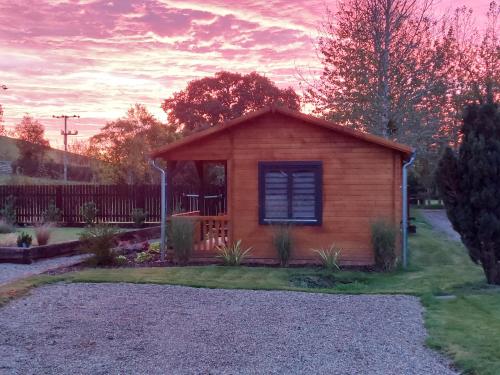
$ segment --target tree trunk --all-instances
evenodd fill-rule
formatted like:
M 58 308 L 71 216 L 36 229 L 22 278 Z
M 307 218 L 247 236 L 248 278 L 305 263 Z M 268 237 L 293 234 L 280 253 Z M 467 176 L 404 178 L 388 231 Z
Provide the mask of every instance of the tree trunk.
M 494 253 L 487 253 L 483 258 L 481 262 L 488 284 L 500 285 L 500 261 L 497 260 Z
M 384 26 L 382 48 L 380 59 L 381 69 L 381 112 L 381 131 L 383 137 L 388 138 L 388 126 L 390 119 L 390 88 L 389 84 L 390 58 L 389 54 L 391 46 L 391 14 L 392 2 L 388 0 L 385 5 L 384 14 Z

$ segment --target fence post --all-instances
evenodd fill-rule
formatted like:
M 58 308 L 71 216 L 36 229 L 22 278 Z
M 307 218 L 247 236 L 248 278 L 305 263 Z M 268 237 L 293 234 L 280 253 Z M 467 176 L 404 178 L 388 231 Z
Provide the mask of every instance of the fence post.
M 54 203 L 57 208 L 61 211 L 61 219 L 64 223 L 65 222 L 66 214 L 63 205 L 62 185 L 58 185 L 57 187 L 56 185 L 56 190 L 55 199 Z
M 145 195 L 146 191 L 146 188 L 144 184 L 143 184 L 136 186 L 136 203 L 135 201 L 136 208 L 141 208 L 144 210 L 146 209 L 146 205 L 145 203 L 146 199 Z

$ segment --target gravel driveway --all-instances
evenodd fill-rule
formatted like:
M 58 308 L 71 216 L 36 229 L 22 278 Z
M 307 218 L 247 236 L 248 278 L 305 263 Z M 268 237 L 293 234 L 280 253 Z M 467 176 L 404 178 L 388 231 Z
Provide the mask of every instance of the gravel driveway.
M 449 239 L 456 241 L 461 241 L 460 236 L 453 228 L 448 218 L 445 210 L 438 210 L 434 209 L 430 210 L 422 209 L 421 212 L 429 223 L 433 226 L 435 230 L 443 232 Z
M 30 296 L 12 302 L 0 309 L 0 373 L 5 374 L 364 374 L 455 374 L 438 354 L 424 347 L 425 331 L 423 325 L 422 308 L 417 298 L 406 296 L 358 296 L 284 292 L 201 289 L 173 286 L 122 284 L 56 284 L 35 289 Z

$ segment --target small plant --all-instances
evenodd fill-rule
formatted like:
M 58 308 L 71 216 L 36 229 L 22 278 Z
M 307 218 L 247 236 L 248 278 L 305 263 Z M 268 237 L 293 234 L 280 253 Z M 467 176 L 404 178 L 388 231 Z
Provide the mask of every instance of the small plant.
M 134 225 L 137 228 L 143 227 L 145 222 L 147 219 L 149 215 L 149 213 L 145 211 L 141 208 L 136 208 L 132 210 L 131 214 Z
M 126 257 L 123 255 L 119 255 L 114 258 L 114 263 L 119 266 L 125 265 L 128 261 Z
M 8 224 L 13 225 L 16 223 L 17 218 L 15 206 L 16 202 L 16 198 L 11 195 L 6 198 L 6 199 L 5 203 L 2 209 L 0 209 L 0 218 Z
M 194 234 L 195 224 L 194 220 L 187 217 L 173 217 L 171 221 L 171 241 L 175 256 L 178 262 L 182 264 L 186 264 L 189 260 L 191 256 L 193 250 L 194 242 Z
M 155 254 L 159 254 L 160 252 L 160 243 L 158 242 L 154 242 L 156 243 L 151 243 L 149 246 L 149 252 Z
M 291 257 L 293 248 L 293 240 L 291 231 L 291 227 L 286 225 L 275 227 L 275 231 L 273 237 L 273 243 L 279 257 L 281 266 L 284 267 L 288 266 L 289 261 Z
M 39 246 L 46 245 L 48 242 L 51 236 L 52 230 L 52 225 L 50 224 L 41 224 L 43 225 L 36 226 L 34 230 L 36 239 Z
M 115 227 L 103 224 L 87 227 L 80 236 L 80 239 L 83 243 L 81 250 L 94 255 L 89 261 L 90 264 L 98 266 L 101 265 L 107 265 L 112 264 L 114 259 L 112 249 L 116 243 L 115 236 L 118 231 Z
M 395 250 L 397 230 L 393 224 L 383 219 L 379 219 L 371 224 L 372 241 L 375 257 L 375 263 L 377 268 L 383 271 L 390 271 L 395 267 L 397 262 L 396 255 L 396 248 Z
M 3 220 L 0 220 L 0 234 L 6 234 L 15 232 L 15 227 L 11 224 Z
M 338 259 L 341 253 L 341 249 L 338 248 L 333 244 L 328 248 L 314 250 L 318 255 L 324 268 L 329 272 L 333 272 L 341 269 L 338 263 Z
M 55 205 L 54 201 L 51 201 L 48 206 L 48 207 L 43 213 L 43 222 L 46 223 L 56 223 L 60 221 L 61 219 L 61 210 Z
M 17 246 L 19 247 L 28 248 L 31 246 L 32 242 L 32 236 L 24 232 L 22 232 L 17 238 Z
M 141 252 L 139 252 L 136 257 L 135 260 L 136 263 L 142 263 L 149 262 L 153 259 L 153 255 L 145 251 Z
M 99 211 L 97 208 L 96 204 L 93 202 L 85 202 L 80 208 L 80 214 L 82 217 L 85 224 L 90 226 L 91 225 L 95 223 L 97 219 L 97 215 Z
M 0 247 L 13 247 L 17 246 L 17 234 L 13 233 L 8 233 L 10 234 L 5 234 L 1 236 L 0 237 Z
M 217 246 L 217 253 L 218 253 L 217 257 L 223 260 L 224 265 L 231 266 L 239 266 L 245 258 L 249 256 L 252 248 L 243 249 L 241 246 L 241 240 L 238 241 L 230 245 L 224 244 L 220 246 Z

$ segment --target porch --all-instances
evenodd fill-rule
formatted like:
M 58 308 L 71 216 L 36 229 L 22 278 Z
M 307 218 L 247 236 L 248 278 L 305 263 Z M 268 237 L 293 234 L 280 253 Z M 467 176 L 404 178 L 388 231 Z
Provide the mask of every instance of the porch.
M 229 243 L 230 233 L 230 224 L 228 215 L 208 216 L 202 216 L 199 211 L 193 211 L 184 213 L 174 214 L 170 217 L 189 217 L 195 222 L 194 239 L 194 257 L 209 257 L 215 255 L 217 247 Z
M 177 202 L 178 206 L 172 203 L 168 209 L 168 219 L 175 217 L 189 217 L 195 222 L 193 258 L 206 258 L 213 257 L 216 253 L 217 247 L 232 242 L 231 223 L 230 219 L 227 195 L 228 178 L 227 171 L 228 160 L 193 160 L 199 184 L 197 193 L 184 194 L 181 201 L 177 198 L 180 194 L 171 188 L 167 190 L 168 202 Z M 179 162 L 168 160 L 167 165 L 167 185 L 172 187 L 174 180 L 179 172 Z M 221 173 L 222 184 L 214 188 L 208 177 L 213 171 L 215 165 Z

